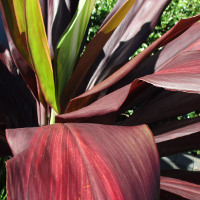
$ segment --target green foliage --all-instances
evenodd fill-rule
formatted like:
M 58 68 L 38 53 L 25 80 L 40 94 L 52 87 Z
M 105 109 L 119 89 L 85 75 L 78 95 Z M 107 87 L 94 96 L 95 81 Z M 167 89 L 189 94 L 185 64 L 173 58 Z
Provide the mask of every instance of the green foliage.
M 157 26 L 156 26 L 154 31 L 152 32 L 147 40 L 147 45 L 151 44 L 151 43 L 157 39 L 166 32 L 173 27 L 176 23 L 182 19 L 186 18 L 191 17 L 200 13 L 200 0 L 193 0 L 189 1 L 185 0 L 172 0 L 172 1 L 168 7 L 167 7 L 163 13 Z
M 173 27 L 176 23 L 182 19 L 186 18 L 191 17 L 200 13 L 200 0 L 189 0 L 191 1 L 185 0 L 172 0 L 172 1 L 165 10 L 162 14 L 162 15 L 157 25 L 152 33 L 150 34 L 145 43 L 144 42 L 141 46 L 134 54 L 131 58 L 135 56 L 145 49 L 146 48 L 152 43 L 160 37 L 166 32 Z
M 94 9 L 91 16 L 90 27 L 88 32 L 87 41 L 88 42 L 95 36 L 100 27 L 100 26 L 106 17 L 112 9 L 117 1 L 118 0 L 96 0 Z
M 5 160 L 6 162 L 7 158 L 1 158 L 0 156 L 0 200 L 5 200 L 7 195 L 6 194 L 6 184 L 5 186 L 6 179 L 6 175 Z

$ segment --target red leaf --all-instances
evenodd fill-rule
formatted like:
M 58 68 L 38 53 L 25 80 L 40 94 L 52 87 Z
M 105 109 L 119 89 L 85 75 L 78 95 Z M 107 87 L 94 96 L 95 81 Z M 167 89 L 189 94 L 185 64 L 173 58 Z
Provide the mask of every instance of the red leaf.
M 171 41 L 175 38 L 179 36 L 181 34 L 191 26 L 197 21 L 200 19 L 200 15 L 197 16 L 192 18 L 182 20 L 171 29 L 142 52 L 137 56 L 130 61 L 121 68 L 106 79 L 100 83 L 98 84 L 90 90 L 86 92 L 78 97 L 74 98 L 69 104 L 67 112 L 70 112 L 81 108 L 87 105 L 88 105 L 96 99 L 101 91 L 106 89 L 112 86 L 118 82 L 126 76 L 140 64 L 143 60 L 149 56 L 151 52 L 159 47 L 164 45 Z
M 90 89 L 100 82 L 102 81 L 123 66 L 140 46 L 147 38 L 148 36 L 153 30 L 157 23 L 162 12 L 172 0 L 161 1 L 157 0 L 152 0 L 144 1 L 146 0 L 136 1 L 136 2 L 131 9 L 122 22 L 105 45 L 102 51 L 94 64 L 92 68 L 93 74 L 90 78 L 86 77 L 86 81 L 89 80 L 86 90 Z M 116 3 L 120 4 L 121 0 Z
M 200 171 L 188 171 L 182 170 L 172 169 L 174 170 L 169 170 L 161 171 L 161 176 L 163 176 L 179 179 L 185 181 L 191 182 L 196 184 L 200 184 Z
M 8 173 L 7 177 L 8 199 L 88 199 L 121 199 L 131 200 L 158 199 L 159 189 L 159 160 L 155 144 L 152 136 L 149 130 L 146 126 L 129 127 L 109 126 L 94 124 L 56 124 L 54 125 L 41 127 L 37 129 L 32 137 L 28 148 L 23 151 L 18 151 L 12 159 L 7 162 L 7 169 Z M 12 148 L 20 148 L 12 145 L 18 134 L 16 134 L 12 137 L 13 132 L 8 131 L 7 135 L 12 151 L 16 151 Z M 31 129 L 24 129 L 28 131 Z
M 200 186 L 195 184 L 184 181 L 179 180 L 172 178 L 165 177 L 161 177 L 161 189 L 178 195 L 191 200 L 199 200 L 200 198 Z M 163 197 L 162 200 L 167 199 Z
M 129 99 L 130 101 L 129 97 L 132 97 L 131 100 L 132 101 L 139 95 L 141 91 L 150 86 L 150 85 L 145 82 L 135 80 L 133 83 L 126 86 L 105 96 L 91 104 L 91 105 L 84 107 L 76 111 L 56 116 L 56 122 L 85 122 L 93 122 L 98 123 L 113 124 L 115 119 L 117 115 L 120 111 L 120 109 Z M 76 104 L 73 105 L 77 107 L 79 106 L 79 100 L 82 101 L 82 99 L 77 99 Z
M 192 50 L 194 51 L 189 51 L 178 54 L 175 58 L 163 66 L 161 70 L 153 74 L 140 78 L 140 79 L 152 84 L 158 87 L 160 87 L 171 90 L 182 91 L 196 93 L 200 93 L 200 90 L 198 86 L 200 83 L 200 70 L 199 66 L 200 62 L 199 55 L 200 57 L 200 51 L 196 51 Z
M 199 148 L 200 146 L 199 142 L 200 138 L 200 131 L 199 133 L 200 127 L 200 122 L 199 122 L 177 129 L 173 130 L 157 136 L 155 136 L 155 140 L 158 148 L 159 154 L 161 156 L 166 156 L 189 150 L 193 150 Z

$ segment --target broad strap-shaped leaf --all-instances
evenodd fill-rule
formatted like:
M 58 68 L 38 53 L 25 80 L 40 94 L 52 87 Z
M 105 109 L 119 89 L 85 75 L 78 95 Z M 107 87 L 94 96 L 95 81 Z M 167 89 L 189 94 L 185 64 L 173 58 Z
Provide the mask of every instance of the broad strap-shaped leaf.
M 200 171 L 190 171 L 175 169 L 171 169 L 173 170 L 165 170 L 161 171 L 161 176 L 173 178 L 179 179 L 185 181 L 192 182 L 190 183 L 200 184 Z
M 42 19 L 42 15 L 40 7 L 39 0 L 35 1 L 36 0 L 26 0 L 25 3 L 25 11 L 26 17 L 25 15 L 26 29 L 26 34 L 29 50 L 33 65 L 39 81 L 42 91 L 44 95 L 45 99 L 51 107 L 53 107 L 56 112 L 59 112 L 59 108 L 57 105 L 55 94 L 56 94 L 55 90 L 55 86 L 53 72 L 49 50 L 45 30 L 44 24 Z
M 15 1 L 11 0 L 7 0 L 9 1 L 1 1 L 1 13 L 2 11 L 4 22 L 4 26 L 6 22 L 7 27 L 5 27 L 6 32 L 9 31 L 9 33 L 16 47 L 21 54 L 25 58 L 27 62 L 31 65 L 31 63 L 27 48 L 26 44 L 25 35 L 25 29 L 24 10 L 24 0 Z
M 151 124 L 152 126 L 157 123 L 160 122 L 170 119 L 175 119 L 178 117 L 176 116 L 184 115 L 193 111 L 196 110 L 200 109 L 199 101 L 200 99 L 200 95 L 198 94 L 190 94 L 182 92 L 173 92 L 153 87 L 147 90 L 143 90 L 139 97 L 132 98 L 132 102 L 131 103 L 126 105 L 126 109 L 127 109 L 131 107 L 134 107 L 138 108 L 134 111 L 133 115 L 126 119 L 121 123 L 124 125 L 132 125 L 147 124 Z M 132 93 L 134 94 L 134 90 Z
M 150 55 L 151 52 L 159 47 L 164 45 L 171 41 L 175 38 L 177 37 L 191 26 L 197 21 L 200 19 L 200 15 L 195 17 L 183 20 L 182 20 L 178 23 L 171 29 L 142 52 L 138 55 L 109 77 L 100 83 L 98 84 L 93 88 L 78 97 L 74 98 L 70 103 L 68 107 L 67 112 L 70 112 L 85 106 L 89 104 L 95 100 L 98 96 L 100 92 L 112 86 L 117 83 L 122 79 L 126 77 L 131 71 L 136 69 L 141 62 Z
M 114 124 L 116 117 L 119 113 L 121 108 L 128 98 L 129 96 L 133 97 L 132 96 L 137 97 L 137 94 L 145 88 L 150 86 L 150 85 L 144 82 L 138 81 L 137 80 L 131 84 L 128 85 L 101 98 L 88 106 L 84 107 L 73 112 L 68 113 L 56 116 L 56 122 L 60 123 L 67 122 L 82 122 L 87 123 L 85 122 L 112 124 Z M 133 102 L 133 98 L 131 99 Z
M 191 115 L 187 113 L 188 115 L 188 116 L 187 119 L 183 119 L 179 120 L 176 118 L 176 119 L 164 122 L 162 124 L 158 124 L 157 126 L 151 128 L 152 132 L 153 132 L 154 136 L 159 136 L 157 135 L 168 133 L 166 132 L 171 132 L 171 131 L 180 129 L 187 126 L 195 124 L 199 122 L 200 122 L 200 117 L 194 116 L 192 118 L 188 118 Z
M 78 5 L 77 10 L 70 24 L 64 33 L 59 42 L 56 49 L 55 56 L 55 69 L 57 85 L 57 96 L 59 103 L 63 91 L 73 71 L 79 52 L 85 33 L 90 17 L 94 4 L 95 0 L 80 0 Z
M 56 116 L 56 122 L 79 122 L 90 123 L 88 122 L 96 123 L 115 124 L 116 122 L 121 125 L 131 125 L 148 124 L 152 126 L 160 121 L 167 120 L 172 118 L 176 118 L 177 116 L 184 115 L 194 110 L 200 109 L 200 105 L 199 104 L 200 98 L 199 94 L 191 94 L 180 92 L 173 92 L 169 91 L 159 88 L 157 88 L 145 82 L 135 80 L 133 83 L 123 87 L 95 101 L 94 103 L 72 112 Z M 122 121 L 118 120 L 121 114 L 129 109 L 133 109 L 134 113 L 130 116 Z
M 70 23 L 73 17 L 76 12 L 79 0 L 68 0 L 62 1 L 64 0 L 60 0 L 58 1 L 48 1 L 48 27 L 47 25 L 48 31 L 48 40 L 49 44 L 52 44 L 49 46 L 52 46 L 53 50 L 54 51 L 61 37 L 66 29 Z
M 72 75 L 72 76 L 66 86 L 62 95 L 61 102 L 62 110 L 65 111 L 66 107 L 70 100 L 77 92 L 78 88 L 82 86 L 83 85 L 83 81 L 92 65 L 100 52 L 105 44 L 113 33 L 114 31 L 123 19 L 130 9 L 135 2 L 135 0 L 129 0 L 124 3 L 112 17 L 102 28 L 87 46 L 83 54 L 77 64 L 75 70 Z
M 130 11 L 115 31 L 111 37 L 105 45 L 103 49 L 99 54 L 96 60 L 90 68 L 90 69 L 86 76 L 80 85 L 77 91 L 75 97 L 81 94 L 103 80 L 107 77 L 113 73 L 128 61 L 130 56 L 134 53 L 145 40 L 151 32 L 156 24 L 157 21 L 162 10 L 171 1 L 155 1 L 149 0 L 147 1 L 138 1 L 132 6 Z M 114 8 L 114 12 L 109 15 L 104 22 L 110 21 L 111 16 L 117 13 L 116 8 L 120 7 L 126 1 L 122 0 L 117 2 Z M 148 12 L 153 9 L 155 12 Z
M 157 51 L 154 55 L 149 57 L 143 61 L 137 66 L 137 70 L 134 70 L 122 79 L 116 84 L 108 90 L 108 93 L 117 89 L 127 84 L 140 77 L 162 70 L 162 67 L 164 67 L 166 63 L 171 61 L 174 57 L 178 55 L 179 53 L 188 51 L 197 50 L 199 49 L 198 45 L 199 45 L 200 36 L 198 32 L 200 28 L 200 23 L 196 23 L 193 25 L 186 31 L 175 39 L 164 46 L 164 47 L 161 51 Z M 193 37 L 190 36 L 193 35 Z
M 38 128 L 39 127 L 33 127 L 31 128 L 19 128 L 7 130 L 6 131 L 10 133 L 10 132 L 13 133 L 9 135 L 8 133 L 7 138 L 7 139 L 9 142 L 10 147 L 12 147 L 12 153 L 14 156 L 19 154 L 28 148 L 32 137 Z M 10 138 L 11 136 L 11 140 Z M 13 130 L 15 131 L 12 131 Z
M 32 67 L 26 44 L 25 35 L 25 28 L 24 30 L 25 23 L 22 18 L 22 14 L 24 17 L 24 11 L 23 6 L 24 0 L 16 1 L 9 0 L 7 1 L 0 1 L 0 6 L 2 17 L 4 23 L 4 27 L 8 41 L 9 47 L 14 61 L 16 66 L 18 67 L 23 78 L 32 92 L 36 99 L 38 99 L 37 88 L 37 87 L 34 70 L 33 72 Z
M 191 200 L 199 200 L 200 198 L 200 185 L 195 184 L 184 181 L 179 180 L 177 179 L 165 177 L 161 177 L 161 189 L 178 195 Z M 162 199 L 164 200 L 169 198 L 170 197 L 163 196 Z
M 190 51 L 184 52 L 178 55 L 172 60 L 163 66 L 162 70 L 159 71 L 153 74 L 140 78 L 140 79 L 159 87 L 165 88 L 171 90 L 182 91 L 194 93 L 200 93 L 200 91 L 198 85 L 200 74 L 200 66 L 199 68 L 200 61 L 199 57 L 200 55 L 200 51 L 198 50 L 196 51 Z
M 5 134 L 5 128 L 12 128 L 32 126 L 37 126 L 37 118 L 36 111 L 35 102 L 26 85 L 22 79 L 13 72 L 12 62 L 9 62 L 10 55 L 8 51 L 0 52 L 0 155 L 3 156 L 7 155 L 11 155 L 10 149 L 6 141 Z
M 7 161 L 7 179 L 8 199 L 74 199 L 82 199 L 86 200 L 95 199 L 100 200 L 104 199 L 135 200 L 151 200 L 158 199 L 159 193 L 159 160 L 155 144 L 151 133 L 147 126 L 127 127 L 108 126 L 96 124 L 55 124 L 55 125 L 40 127 L 29 133 L 30 129 L 24 129 L 23 132 L 12 130 L 7 130 L 7 137 L 12 150 L 15 153 L 13 158 Z M 20 148 L 19 152 L 13 149 L 19 149 L 15 141 L 18 136 L 24 141 L 21 145 L 26 147 L 27 149 Z
M 155 140 L 158 148 L 159 154 L 161 156 L 166 156 L 182 152 L 196 149 L 200 148 L 199 139 L 200 141 L 200 122 L 196 122 L 198 123 L 191 124 L 181 128 L 175 129 L 171 131 L 155 136 Z
M 142 1 L 137 1 L 133 6 L 130 11 L 116 30 L 104 47 L 103 50 L 93 66 L 93 70 L 95 70 L 88 83 L 86 90 L 90 89 L 103 80 L 112 74 L 118 69 L 122 67 L 125 63 L 129 61 L 129 57 L 133 55 L 133 54 L 140 46 L 144 42 L 148 36 L 153 30 L 161 14 L 164 9 L 172 0 L 161 1 L 157 0 L 144 0 Z

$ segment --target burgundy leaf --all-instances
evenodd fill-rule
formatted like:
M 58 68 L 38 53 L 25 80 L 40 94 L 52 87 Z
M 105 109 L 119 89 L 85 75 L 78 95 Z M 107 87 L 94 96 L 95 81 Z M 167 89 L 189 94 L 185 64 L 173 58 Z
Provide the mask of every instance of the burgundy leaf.
M 147 1 L 143 0 L 141 1 L 136 1 L 122 22 L 118 27 L 105 45 L 102 51 L 93 66 L 89 74 L 85 79 L 87 81 L 89 80 L 87 87 L 82 91 L 79 94 L 83 93 L 84 91 L 92 88 L 92 87 L 106 78 L 119 68 L 126 63 L 133 54 L 147 38 L 154 28 L 163 10 L 172 0 L 163 1 L 155 0 L 149 0 Z
M 184 115 L 195 110 L 196 110 L 200 109 L 200 106 L 198 102 L 200 101 L 200 95 L 198 94 L 191 94 L 180 92 L 175 92 L 167 91 L 163 89 L 155 88 L 149 88 L 148 93 L 148 95 L 146 94 L 147 90 L 144 90 L 137 99 L 135 102 L 133 97 L 132 105 L 128 106 L 127 102 L 125 103 L 126 107 L 127 108 L 136 107 L 136 109 L 132 116 L 126 119 L 121 123 L 124 125 L 129 125 L 150 124 L 154 124 L 164 120 L 173 119 L 175 119 L 177 116 Z
M 12 152 L 14 156 L 19 154 L 28 148 L 32 137 L 38 128 L 19 128 L 17 129 L 6 129 L 6 133 L 7 139 L 11 148 Z
M 164 133 L 154 137 L 158 148 L 159 154 L 161 156 L 166 156 L 189 150 L 192 150 L 200 148 L 199 139 L 200 141 L 200 122 L 193 124 L 180 128 Z
M 200 171 L 190 171 L 180 170 L 175 169 L 171 170 L 161 171 L 161 176 L 163 176 L 173 178 L 179 179 L 185 181 L 187 181 L 192 183 L 199 184 L 200 186 Z
M 8 199 L 80 199 L 122 199 L 131 200 L 158 199 L 159 191 L 159 161 L 156 147 L 151 132 L 145 125 L 134 127 L 126 127 L 108 126 L 96 124 L 54 124 L 56 125 L 46 126 L 35 129 L 28 148 L 22 152 L 23 148 L 15 146 L 18 143 L 11 140 L 16 140 L 17 134 L 13 137 L 14 129 L 12 132 L 8 131 L 7 135 L 9 143 L 13 152 L 16 151 L 12 148 L 21 149 L 7 163 L 7 177 Z M 24 139 L 30 134 L 26 133 Z M 31 129 L 24 129 L 25 132 Z M 27 143 L 23 144 L 26 148 Z M 20 138 L 24 134 L 20 134 Z
M 90 105 L 77 110 L 73 112 L 60 115 L 56 115 L 56 122 L 90 122 L 110 124 L 113 124 L 116 118 L 120 111 L 119 110 L 126 101 L 129 96 L 133 97 L 134 96 L 136 98 L 140 93 L 143 89 L 149 86 L 146 82 L 136 81 L 124 87 L 107 95 L 96 101 Z M 75 106 L 79 106 L 79 104 L 75 104 Z M 131 99 L 133 102 L 133 98 Z
M 12 74 L 16 76 L 17 75 L 17 71 L 15 66 L 14 65 L 12 58 L 9 51 L 7 51 L 9 50 L 5 48 L 3 44 L 0 43 L 0 59 L 10 72 Z
M 162 87 L 171 90 L 182 91 L 196 93 L 200 93 L 199 87 L 196 86 L 199 84 L 200 73 L 200 69 L 199 67 L 200 61 L 199 57 L 200 55 L 200 51 L 196 50 L 195 52 L 194 50 L 192 51 L 183 52 L 179 54 L 169 62 L 163 66 L 161 70 L 153 74 L 140 78 L 140 79 L 152 84 L 158 87 Z
M 178 120 L 177 118 L 173 120 L 167 121 L 161 123 L 156 125 L 156 126 L 151 128 L 152 132 L 153 132 L 154 136 L 156 136 L 160 134 L 162 134 L 178 129 L 200 122 L 200 117 L 194 117 L 196 118 L 184 119 Z
M 199 48 L 199 42 L 200 36 L 198 33 L 198 31 L 200 27 L 200 23 L 196 23 L 192 26 L 186 31 L 178 37 L 166 45 L 163 50 L 159 51 L 157 51 L 154 55 L 149 57 L 140 63 L 136 70 L 134 70 L 122 79 L 116 84 L 111 87 L 108 92 L 110 92 L 127 84 L 128 84 L 137 78 L 143 77 L 144 76 L 148 74 L 151 74 L 162 69 L 163 66 L 172 59 L 179 53 L 190 50 L 198 50 Z M 190 36 L 193 35 L 193 37 Z
M 195 184 L 184 181 L 179 180 L 177 179 L 165 177 L 161 177 L 161 186 L 160 186 L 162 190 L 166 190 L 167 191 L 178 195 L 191 200 L 199 200 L 200 198 L 200 186 Z M 166 199 L 164 195 L 162 198 L 162 200 Z
M 137 56 L 130 61 L 117 71 L 108 78 L 98 84 L 90 90 L 86 92 L 78 97 L 73 99 L 69 104 L 67 112 L 70 112 L 85 106 L 89 104 L 96 99 L 101 91 L 106 89 L 115 84 L 123 78 L 138 66 L 146 57 L 150 55 L 151 52 L 159 47 L 164 45 L 171 41 L 182 33 L 186 30 L 193 24 L 200 19 L 200 15 L 197 16 L 192 18 L 182 20 L 166 33 L 160 38 L 157 40 L 151 45 Z
M 1 112 L 5 114 L 9 120 L 10 122 L 9 126 L 5 126 L 8 128 L 9 127 L 15 128 L 18 127 L 37 126 L 37 122 L 36 111 L 35 102 L 26 85 L 23 81 L 19 76 L 13 76 L 8 70 L 4 64 L 0 60 L 0 102 Z
M 128 109 L 133 109 L 131 108 L 136 107 L 132 116 L 129 117 L 118 123 L 118 124 L 125 125 L 154 124 L 157 122 L 171 118 L 175 118 L 178 116 L 186 114 L 192 111 L 200 108 L 199 102 L 200 100 L 200 96 L 197 94 L 189 94 L 181 92 L 173 92 L 151 86 L 152 85 L 136 80 L 132 83 L 111 93 L 101 98 L 88 106 L 82 108 L 73 112 L 60 115 L 56 116 L 56 122 L 90 122 L 110 124 L 116 124 L 116 118 L 122 113 Z

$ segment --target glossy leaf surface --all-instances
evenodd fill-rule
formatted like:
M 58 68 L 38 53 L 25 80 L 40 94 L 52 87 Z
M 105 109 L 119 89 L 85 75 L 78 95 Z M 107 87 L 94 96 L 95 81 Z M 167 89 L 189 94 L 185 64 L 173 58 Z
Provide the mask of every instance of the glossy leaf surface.
M 8 178 L 8 200 L 13 198 L 20 199 L 79 199 L 121 199 L 131 200 L 158 199 L 159 191 L 159 159 L 154 141 L 150 131 L 145 125 L 134 127 L 124 127 L 108 126 L 96 124 L 56 124 L 54 125 L 41 127 L 33 130 L 27 129 L 15 131 L 16 130 L 7 130 L 7 138 L 15 157 L 7 162 Z M 16 137 L 23 138 L 22 149 L 17 147 Z
M 173 193 L 178 194 L 178 195 L 191 200 L 198 200 L 200 197 L 200 186 L 195 184 L 184 181 L 179 180 L 177 179 L 165 177 L 161 177 L 161 189 Z M 168 199 L 163 197 L 162 199 Z
M 57 46 L 55 54 L 55 63 L 56 77 L 58 94 L 58 101 L 60 101 L 60 98 L 65 87 L 67 82 L 69 79 L 73 71 L 76 61 L 85 33 L 95 1 L 94 0 L 88 1 L 84 0 L 80 0 L 78 5 L 77 10 L 70 24 L 67 29 L 66 29 Z
M 42 90 L 45 98 L 49 105 L 53 107 L 55 111 L 59 112 L 57 105 L 55 94 L 55 88 L 53 72 L 49 50 L 46 34 L 39 2 L 39 0 L 35 1 L 36 0 L 26 0 L 25 8 L 26 12 L 25 11 L 26 17 L 25 16 L 26 28 L 26 35 L 30 54 L 32 59 L 33 65 L 35 70 Z
M 199 122 L 187 126 L 164 133 L 154 137 L 157 144 L 160 156 L 166 156 L 182 152 L 196 149 L 200 148 L 200 145 L 198 141 L 200 140 L 200 131 L 199 133 L 200 128 L 200 124 Z
M 200 19 L 200 16 L 198 16 L 188 19 L 182 20 L 160 38 L 147 48 L 137 56 L 127 63 L 121 68 L 106 79 L 88 91 L 78 97 L 74 98 L 70 103 L 68 107 L 67 112 L 70 112 L 85 106 L 96 100 L 96 99 L 101 91 L 106 89 L 112 86 L 128 75 L 131 71 L 136 69 L 139 64 L 146 58 L 150 55 L 151 52 L 159 47 L 164 45 L 180 35 L 197 21 Z
M 62 106 L 64 111 L 66 110 L 66 107 L 71 98 L 75 95 L 79 87 L 83 85 L 83 81 L 92 65 L 100 52 L 114 31 L 123 19 L 130 9 L 131 7 L 135 2 L 135 0 L 128 0 L 130 1 L 126 1 L 112 17 L 99 31 L 97 34 L 87 46 L 83 54 L 77 64 L 75 70 L 72 75 L 72 76 L 66 86 L 64 91 L 62 95 L 62 99 L 60 100 L 64 99 L 64 101 L 62 101 L 61 106 Z
M 24 18 L 24 10 L 23 3 L 24 5 L 24 0 L 21 0 L 16 2 L 12 0 L 7 0 L 9 1 L 1 1 L 1 4 L 3 16 L 5 21 L 4 24 L 6 23 L 7 24 L 6 31 L 9 31 L 9 33 L 15 45 L 18 50 L 23 56 L 27 61 L 30 65 L 31 63 L 27 49 L 26 45 L 25 36 L 25 22 L 23 16 Z
M 112 74 L 120 68 L 127 62 L 129 61 L 129 57 L 133 55 L 133 54 L 140 46 L 144 42 L 155 26 L 163 9 L 169 4 L 171 0 L 162 1 L 156 0 L 142 0 L 138 1 L 131 7 L 130 12 L 126 16 L 122 22 L 118 27 L 104 47 L 102 51 L 96 61 L 93 67 L 94 72 L 90 79 L 86 88 L 87 91 L 103 80 Z M 117 4 L 121 4 L 120 0 Z
M 20 1 L 14 1 L 8 0 L 10 1 L 2 1 L 1 0 L 0 5 L 2 17 L 4 23 L 4 27 L 8 41 L 9 46 L 12 56 L 12 57 L 22 76 L 25 81 L 36 99 L 38 99 L 37 88 L 36 80 L 34 71 L 32 70 L 32 66 L 28 52 L 28 50 L 26 45 L 25 32 L 25 28 L 24 30 L 25 23 L 22 18 L 22 14 L 24 17 L 24 10 L 22 5 L 24 2 L 24 0 Z

